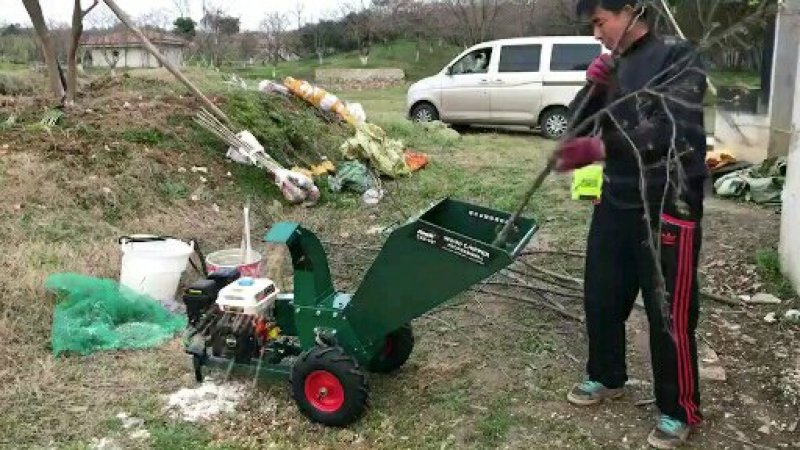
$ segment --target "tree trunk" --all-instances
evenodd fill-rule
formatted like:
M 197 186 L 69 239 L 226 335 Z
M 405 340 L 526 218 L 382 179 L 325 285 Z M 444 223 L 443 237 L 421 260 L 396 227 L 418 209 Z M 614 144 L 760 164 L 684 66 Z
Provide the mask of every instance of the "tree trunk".
M 99 0 L 94 0 L 93 4 L 84 11 L 82 9 L 80 0 L 75 0 L 73 10 L 71 35 L 72 39 L 70 44 L 68 56 L 67 91 L 66 106 L 73 106 L 74 104 L 77 92 L 77 83 L 78 73 L 77 56 L 80 40 L 83 30 L 83 18 L 98 4 Z
M 77 63 L 76 59 L 80 38 L 83 32 L 82 17 L 83 19 L 80 0 L 75 0 L 72 19 L 72 27 L 71 34 L 72 40 L 70 44 L 68 55 L 67 93 L 66 106 L 73 106 L 75 101 L 77 88 Z
M 59 102 L 63 102 L 65 93 L 59 72 L 53 41 L 44 19 L 40 5 L 38 0 L 23 0 L 23 4 L 27 11 L 30 17 L 39 41 L 45 61 L 52 94 Z

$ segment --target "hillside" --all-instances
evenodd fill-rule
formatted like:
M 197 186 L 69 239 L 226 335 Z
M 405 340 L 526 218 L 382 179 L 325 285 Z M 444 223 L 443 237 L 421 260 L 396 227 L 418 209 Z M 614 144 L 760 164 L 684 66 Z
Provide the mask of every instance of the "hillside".
M 424 44 L 420 53 L 420 60 L 416 61 L 416 42 L 402 40 L 374 45 L 371 50 L 368 65 L 362 65 L 359 59 L 358 52 L 341 53 L 325 56 L 321 66 L 316 56 L 297 61 L 280 63 L 276 66 L 275 79 L 281 79 L 286 76 L 314 80 L 314 70 L 321 67 L 326 68 L 373 68 L 392 67 L 404 70 L 407 81 L 412 82 L 437 73 L 463 49 L 446 43 L 432 42 Z M 230 69 L 245 78 L 256 79 L 273 79 L 273 70 L 272 65 L 243 68 L 236 68 Z

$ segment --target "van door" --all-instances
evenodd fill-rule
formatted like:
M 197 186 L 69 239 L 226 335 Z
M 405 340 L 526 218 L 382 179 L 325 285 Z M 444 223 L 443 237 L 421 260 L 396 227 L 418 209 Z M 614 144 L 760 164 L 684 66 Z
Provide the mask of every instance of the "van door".
M 541 63 L 542 51 L 542 44 L 515 44 L 501 46 L 497 72 L 490 80 L 492 100 L 492 121 L 496 123 L 509 124 L 526 124 L 530 125 L 536 122 L 534 112 L 540 109 L 542 83 Z
M 591 63 L 604 50 L 600 43 L 559 43 L 551 45 L 550 52 L 545 59 L 550 62 L 543 72 L 543 96 L 542 103 L 543 107 L 554 106 L 566 106 L 572 101 L 577 93 L 586 83 L 586 71 Z
M 441 94 L 441 107 L 440 116 L 443 121 L 464 122 L 489 122 L 491 115 L 491 98 L 489 92 L 489 79 L 493 53 L 493 46 L 477 48 L 465 55 L 449 67 L 442 81 Z

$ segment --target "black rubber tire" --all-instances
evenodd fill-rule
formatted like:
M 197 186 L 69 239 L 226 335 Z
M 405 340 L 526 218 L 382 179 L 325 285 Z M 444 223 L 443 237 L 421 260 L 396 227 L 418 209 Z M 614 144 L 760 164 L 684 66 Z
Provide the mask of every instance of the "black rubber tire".
M 546 138 L 554 140 L 560 139 L 566 131 L 569 118 L 568 117 L 569 113 L 568 109 L 560 107 L 555 107 L 546 111 L 542 116 L 539 125 L 541 130 L 541 134 Z M 562 127 L 559 132 L 551 128 L 548 123 L 555 120 L 564 126 Z
M 431 104 L 426 102 L 420 102 L 413 107 L 410 114 L 411 120 L 415 122 L 427 122 L 439 120 L 439 113 L 437 109 Z
M 370 372 L 381 373 L 390 373 L 402 367 L 411 355 L 415 342 L 412 327 L 408 324 L 386 336 L 384 351 L 376 355 L 370 362 L 368 368 Z
M 292 395 L 301 413 L 314 422 L 329 426 L 342 427 L 349 425 L 357 421 L 364 413 L 368 407 L 369 391 L 366 375 L 353 357 L 349 355 L 340 347 L 315 347 L 303 353 L 293 367 L 290 379 Z M 333 376 L 340 385 L 343 395 L 343 402 L 334 410 L 326 411 L 316 406 L 306 393 L 306 384 L 309 377 L 321 373 L 325 373 L 327 377 Z

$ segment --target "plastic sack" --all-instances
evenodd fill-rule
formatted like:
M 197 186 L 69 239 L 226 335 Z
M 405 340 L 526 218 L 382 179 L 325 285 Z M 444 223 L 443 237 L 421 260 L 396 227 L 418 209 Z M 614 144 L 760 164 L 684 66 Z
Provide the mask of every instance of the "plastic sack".
M 402 141 L 389 139 L 381 128 L 373 124 L 363 124 L 356 127 L 356 135 L 342 144 L 341 149 L 343 156 L 348 159 L 368 160 L 372 167 L 381 174 L 393 177 L 407 175 L 411 172 L 404 159 Z
M 339 98 L 323 89 L 302 80 L 297 80 L 291 77 L 287 77 L 284 81 L 284 85 L 289 91 L 320 109 L 324 111 L 328 111 L 336 113 L 342 119 L 354 126 L 359 123 L 350 113 L 344 103 Z
M 236 134 L 236 137 L 250 146 L 253 150 L 231 146 L 229 148 L 225 156 L 236 162 L 243 164 L 257 165 L 256 155 L 266 155 L 265 151 L 256 138 L 248 131 L 243 131 Z
M 361 124 L 365 123 L 367 118 L 366 113 L 363 107 L 360 103 L 347 103 L 346 108 L 350 115 L 357 122 L 355 123 Z
M 301 203 L 306 206 L 311 206 L 317 203 L 320 197 L 320 192 L 311 178 L 303 174 L 285 169 L 279 169 L 274 172 L 275 178 L 275 183 L 279 188 L 285 199 L 292 204 L 296 204 Z
M 185 316 L 171 313 L 157 301 L 118 284 L 115 280 L 96 278 L 73 273 L 58 273 L 48 277 L 45 282 L 45 289 L 55 294 L 59 301 L 55 307 L 52 324 L 51 341 L 52 351 L 55 356 L 68 352 L 86 355 L 99 351 L 152 348 L 167 342 L 178 332 L 186 328 L 187 320 Z
M 277 93 L 286 95 L 290 93 L 287 87 L 281 84 L 275 82 L 271 80 L 261 80 L 258 85 L 258 90 L 264 93 Z
M 406 164 L 412 172 L 419 170 L 425 167 L 429 160 L 428 156 L 425 153 L 417 152 L 410 150 L 406 150 L 404 154 L 404 159 Z
M 362 163 L 358 161 L 348 161 L 340 163 L 336 174 L 328 176 L 328 182 L 330 189 L 334 192 L 340 192 L 343 190 L 350 190 L 362 194 L 374 186 L 373 180 L 369 173 L 368 168 Z

